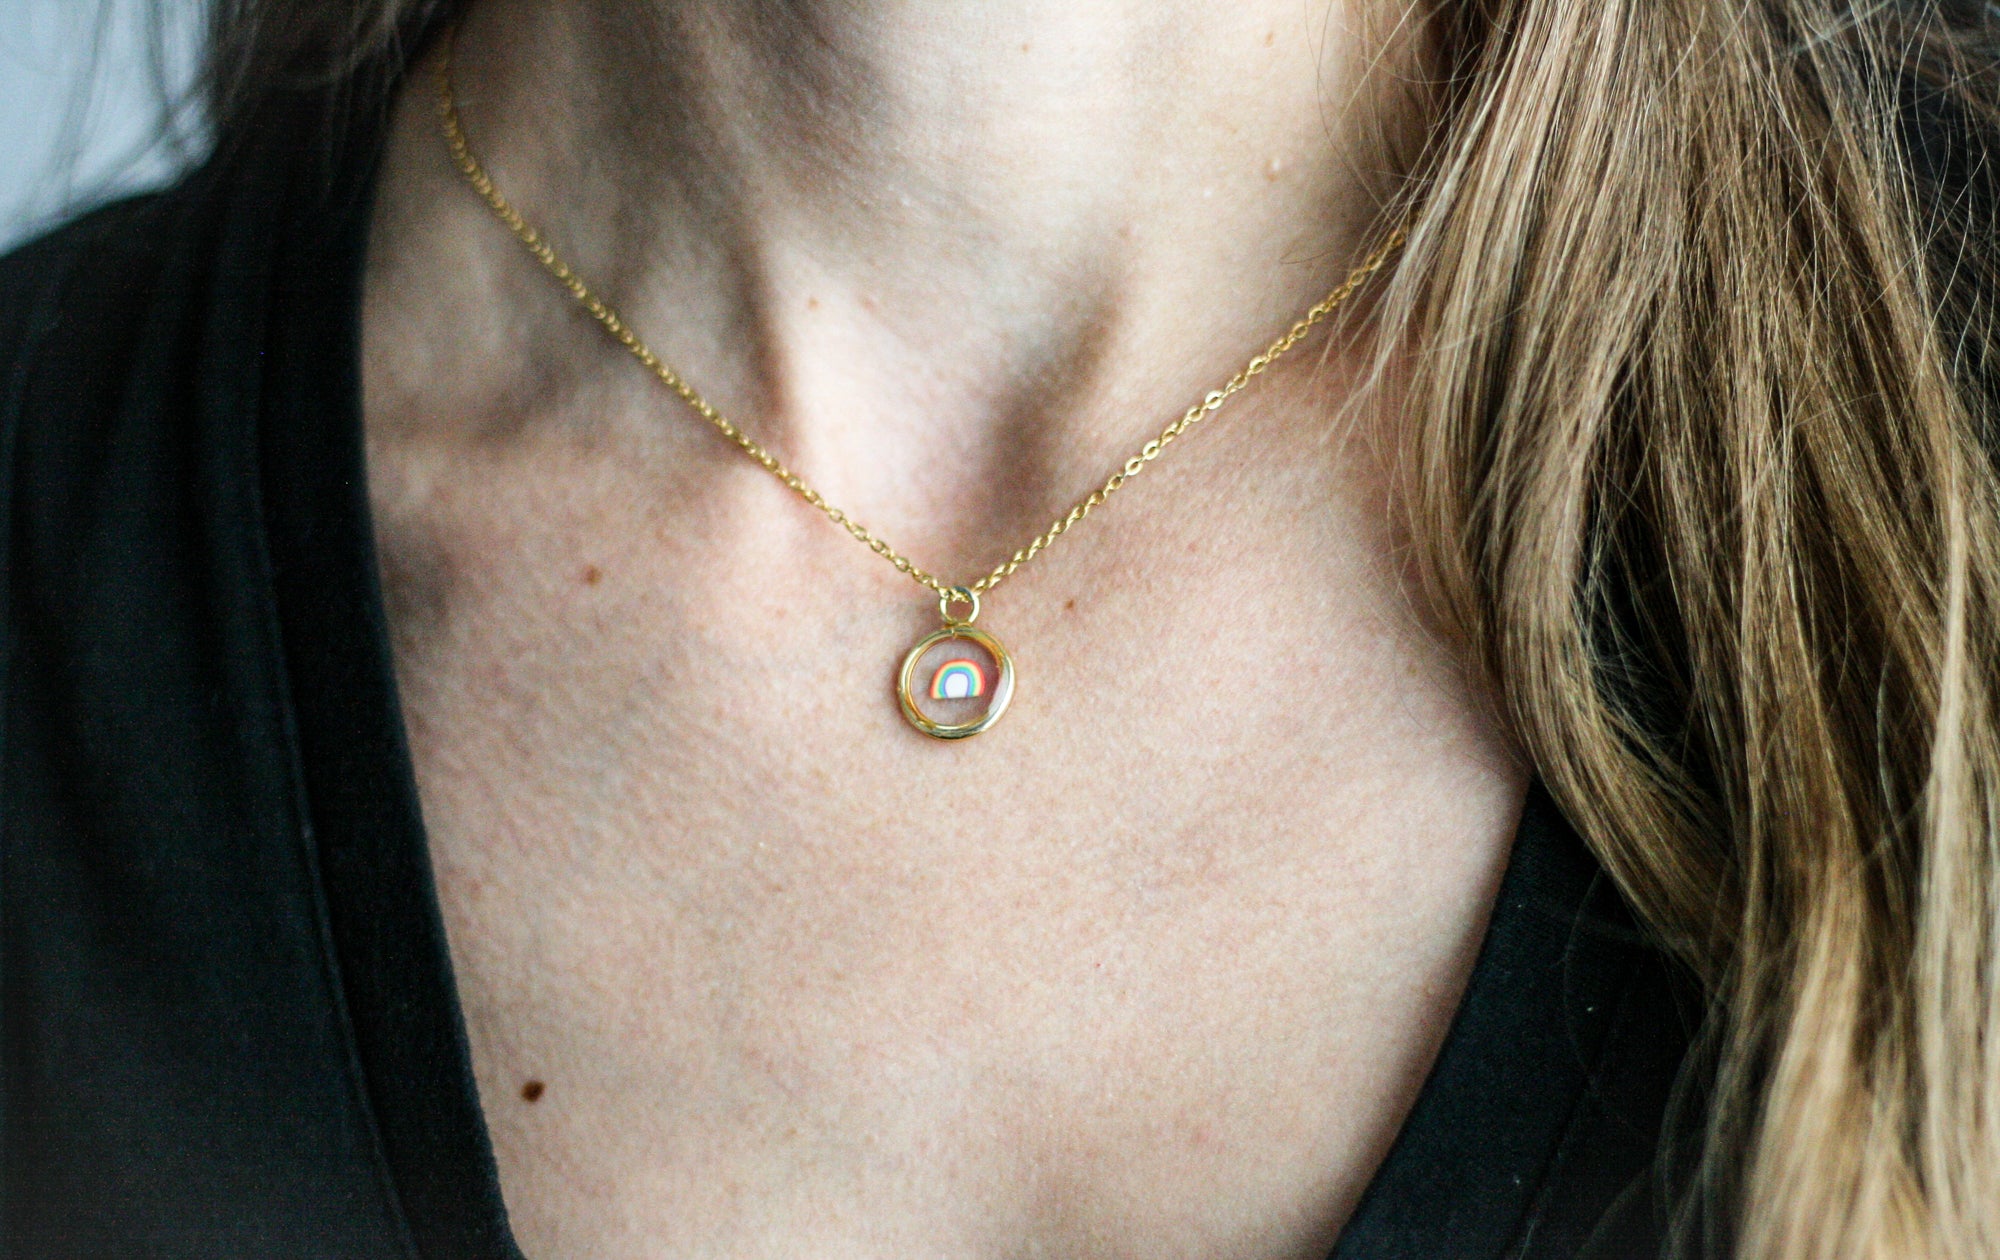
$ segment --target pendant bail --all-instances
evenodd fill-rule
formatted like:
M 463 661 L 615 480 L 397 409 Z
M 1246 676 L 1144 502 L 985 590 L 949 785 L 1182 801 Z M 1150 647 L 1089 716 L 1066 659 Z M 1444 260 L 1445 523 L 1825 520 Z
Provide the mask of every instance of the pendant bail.
M 939 608 L 942 619 L 949 626 L 959 626 L 970 625 L 977 620 L 980 610 L 980 599 L 977 591 L 965 586 L 955 586 L 939 590 Z M 969 606 L 970 612 L 962 618 L 954 615 L 952 611 L 953 607 L 961 604 Z

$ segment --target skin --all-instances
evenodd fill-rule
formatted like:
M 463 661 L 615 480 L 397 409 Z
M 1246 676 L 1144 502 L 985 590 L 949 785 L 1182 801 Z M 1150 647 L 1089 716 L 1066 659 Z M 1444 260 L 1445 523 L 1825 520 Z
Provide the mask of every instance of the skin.
M 935 602 L 723 443 L 575 310 L 457 178 L 436 135 L 428 70 L 413 76 L 386 157 L 366 279 L 364 373 L 371 488 L 406 718 L 481 1095 L 515 1232 L 529 1257 L 1305 1257 L 1323 1255 L 1395 1136 L 1463 992 L 1519 815 L 1526 775 L 1485 693 L 1413 609 L 1381 451 L 1395 428 L 1395 371 L 1365 391 L 1366 320 L 1311 342 L 989 599 L 980 622 L 1016 652 L 1021 690 L 1004 722 L 975 741 L 942 745 L 904 726 L 889 689 L 903 650 L 936 623 Z M 1383 48 L 1347 0 L 596 0 L 485 0 L 462 29 L 458 71 L 468 131 L 501 187 L 661 354 L 837 502 L 935 570 L 971 577 L 1020 544 L 1289 322 L 1354 263 L 1389 167 L 1380 142 L 1416 124 L 1388 75 L 1362 76 Z

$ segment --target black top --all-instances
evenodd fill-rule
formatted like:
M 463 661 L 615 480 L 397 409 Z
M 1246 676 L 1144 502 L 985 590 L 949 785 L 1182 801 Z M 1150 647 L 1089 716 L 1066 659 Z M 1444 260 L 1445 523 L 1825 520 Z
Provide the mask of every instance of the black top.
M 104 209 L 0 261 L 0 1091 L 0 1252 L 24 1258 L 414 1257 L 516 1260 L 470 1066 L 399 712 L 368 513 L 360 422 L 358 300 L 380 116 L 330 130 L 325 100 L 287 98 L 234 149 L 169 192 Z M 1656 1255 L 1663 1203 L 1653 1152 L 1690 1031 L 1680 993 L 1546 793 L 1533 790 L 1471 984 L 1422 1095 L 1337 1246 L 1336 1260 Z

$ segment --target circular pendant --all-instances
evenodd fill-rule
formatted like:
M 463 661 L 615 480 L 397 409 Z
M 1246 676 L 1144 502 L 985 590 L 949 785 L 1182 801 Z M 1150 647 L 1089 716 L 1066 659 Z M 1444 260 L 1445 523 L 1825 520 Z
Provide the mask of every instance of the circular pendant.
M 993 726 L 1006 711 L 1014 690 L 1014 669 L 1010 656 L 995 637 L 964 622 L 952 622 L 922 638 L 905 656 L 896 686 L 903 716 L 918 730 L 937 739 L 954 740 L 978 735 Z

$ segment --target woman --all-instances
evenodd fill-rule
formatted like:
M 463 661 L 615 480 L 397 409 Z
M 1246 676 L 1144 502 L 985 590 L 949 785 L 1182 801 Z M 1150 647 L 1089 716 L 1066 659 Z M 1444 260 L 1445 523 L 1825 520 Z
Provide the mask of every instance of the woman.
M 20 1256 L 202 1255 L 1983 1256 L 2000 1249 L 1999 715 L 2000 486 L 1988 453 L 1991 235 L 1984 8 L 1794 0 L 1237 0 L 847 3 L 238 0 L 215 9 L 208 77 L 218 155 L 175 190 L 92 214 L 0 263 L 6 549 L 4 1237 Z

